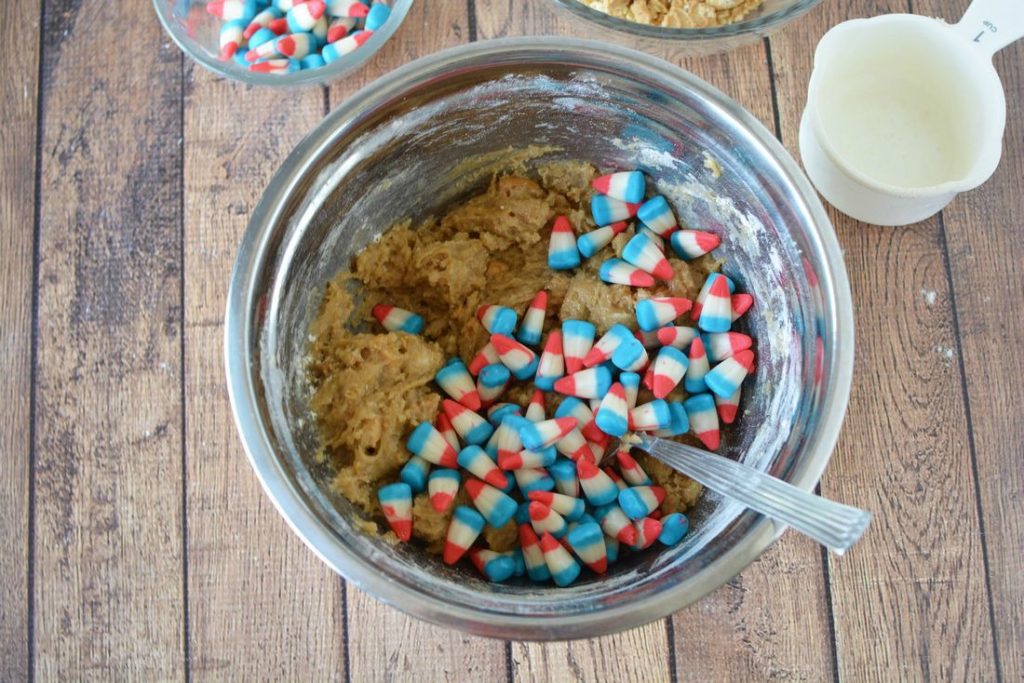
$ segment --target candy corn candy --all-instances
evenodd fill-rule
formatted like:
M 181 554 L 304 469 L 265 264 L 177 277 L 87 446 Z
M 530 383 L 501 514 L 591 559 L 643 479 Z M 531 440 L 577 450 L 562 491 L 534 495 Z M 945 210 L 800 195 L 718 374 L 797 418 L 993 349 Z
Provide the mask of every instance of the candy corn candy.
M 484 518 L 481 514 L 469 507 L 461 505 L 455 508 L 448 528 L 443 555 L 443 560 L 446 564 L 451 565 L 458 561 L 472 545 L 482 532 L 485 522 Z
M 572 270 L 580 265 L 580 254 L 577 247 L 576 238 L 569 220 L 564 216 L 558 216 L 553 223 L 548 252 L 548 266 L 554 270 Z
M 232 21 L 239 20 L 247 22 L 251 21 L 255 17 L 257 10 L 257 5 L 256 0 L 212 0 L 206 4 L 206 8 L 207 12 L 225 21 Z
M 665 546 L 672 546 L 677 544 L 687 535 L 689 528 L 689 522 L 687 517 L 683 513 L 676 512 L 666 516 L 661 519 L 662 529 L 658 537 L 658 541 Z
M 725 398 L 731 397 L 738 390 L 743 381 L 753 368 L 754 358 L 753 352 L 748 349 L 740 351 L 721 362 L 708 372 L 705 378 L 706 385 L 715 395 Z
M 602 195 L 594 195 L 591 200 L 591 213 L 595 224 L 599 227 L 626 220 L 635 216 L 640 205 L 636 203 L 628 203 Z
M 593 458 L 594 456 L 589 444 L 583 436 L 578 428 L 574 428 L 558 441 L 556 442 L 555 447 L 557 451 L 571 460 L 576 461 L 582 458 Z
M 636 287 L 652 287 L 656 283 L 653 276 L 619 258 L 611 258 L 602 263 L 599 270 L 599 278 L 606 283 L 625 285 Z
M 524 315 L 516 337 L 520 342 L 529 346 L 537 346 L 541 340 L 548 300 L 548 293 L 542 289 L 535 296 Z
M 435 420 L 434 426 L 444 439 L 456 452 L 462 448 L 457 435 L 448 417 L 441 411 Z
M 563 517 L 570 522 L 578 520 L 585 514 L 585 503 L 582 499 L 551 491 L 534 491 L 528 494 L 529 500 L 546 506 Z
M 704 303 L 709 293 L 711 288 L 719 278 L 724 278 L 728 286 L 729 294 L 733 293 L 735 289 L 735 285 L 732 280 L 720 273 L 711 273 L 705 281 L 694 302 L 690 312 L 690 316 L 693 321 L 698 321 L 703 309 Z
M 577 420 L 572 417 L 559 417 L 535 423 L 525 422 L 521 424 L 519 434 L 525 448 L 532 450 L 538 450 L 555 444 L 577 426 Z
M 254 63 L 249 66 L 250 71 L 258 73 L 287 74 L 301 70 L 301 65 L 297 60 L 285 59 L 270 59 L 264 60 Z
M 603 399 L 596 415 L 596 424 L 604 432 L 612 436 L 621 437 L 625 435 L 629 428 L 628 421 L 629 410 L 625 391 L 622 384 L 617 382 L 612 385 Z
M 595 326 L 591 322 L 576 320 L 565 320 L 562 325 L 562 339 L 565 368 L 569 374 L 577 372 L 583 368 L 583 360 L 589 352 L 593 345 L 596 332 Z
M 482 402 L 478 389 L 466 367 L 459 358 L 453 358 L 435 374 L 435 381 L 448 396 L 471 410 L 476 411 L 481 408 Z
M 708 450 L 715 451 L 720 445 L 720 432 L 717 413 L 716 413 L 714 401 L 711 394 L 703 393 L 689 397 L 684 403 L 691 430 L 694 434 L 705 446 Z
M 633 338 L 631 331 L 622 324 L 615 324 L 594 344 L 583 360 L 583 366 L 589 368 L 600 364 L 610 360 L 616 348 L 625 341 Z
M 405 332 L 411 334 L 420 334 L 424 327 L 424 321 L 422 317 L 412 312 L 397 307 L 379 304 L 373 307 L 372 314 L 385 329 L 391 332 Z
M 692 302 L 688 299 L 681 297 L 655 297 L 638 301 L 635 305 L 636 319 L 641 330 L 653 331 L 668 325 L 691 308 Z
M 474 445 L 469 445 L 460 451 L 458 457 L 458 465 L 489 484 L 499 489 L 505 488 L 507 481 L 504 474 L 481 447 Z
M 322 67 L 326 64 L 321 55 L 317 53 L 313 53 L 301 59 L 300 62 L 302 69 L 313 69 Z
M 555 584 L 561 587 L 567 586 L 576 580 L 580 574 L 581 568 L 571 555 L 555 537 L 550 534 L 546 533 L 540 536 L 540 545 L 546 565 Z
M 639 374 L 631 372 L 624 372 L 619 375 L 618 381 L 623 387 L 627 410 L 630 410 L 636 406 L 637 396 L 639 391 L 640 379 Z
M 471 499 L 474 506 L 491 526 L 497 528 L 503 527 L 516 513 L 517 505 L 515 501 L 498 488 L 473 478 L 468 478 L 465 482 L 464 487 Z
M 608 565 L 614 564 L 617 560 L 619 556 L 620 544 L 619 540 L 605 535 L 604 539 L 606 547 Z
M 553 464 L 547 467 L 549 474 L 554 480 L 556 489 L 562 494 L 576 498 L 578 498 L 580 493 L 580 487 L 577 475 L 575 463 L 565 458 L 557 458 Z
M 547 467 L 555 462 L 557 455 L 556 449 L 552 446 L 538 451 L 534 451 L 523 449 L 517 452 L 508 454 L 499 454 L 499 461 L 498 463 L 502 470 L 511 471 L 525 469 L 531 469 Z
M 588 441 L 587 443 L 591 451 L 591 456 L 596 464 L 600 464 L 604 457 L 607 447 L 607 443 L 601 443 Z
M 657 338 L 662 346 L 669 346 L 681 350 L 689 346 L 691 343 L 699 334 L 697 329 L 691 327 L 677 326 L 661 327 L 656 330 Z
M 353 52 L 364 44 L 373 35 L 372 31 L 363 30 L 354 32 L 327 45 L 322 49 L 321 54 L 326 63 L 331 63 L 344 56 Z
M 649 358 L 646 350 L 641 342 L 634 337 L 631 336 L 616 348 L 611 358 L 612 365 L 624 371 L 635 372 L 641 370 L 647 366 L 649 362 Z
M 401 542 L 406 542 L 410 540 L 412 532 L 412 491 L 406 483 L 395 483 L 378 488 L 378 499 L 383 513 L 389 525 Z
M 476 548 L 469 551 L 468 557 L 472 563 L 485 578 L 492 582 L 503 582 L 510 578 L 515 572 L 515 562 L 511 556 L 502 554 L 489 549 Z
M 640 520 L 634 521 L 633 525 L 636 530 L 636 541 L 630 546 L 636 550 L 642 550 L 651 546 L 658 538 L 662 530 L 663 525 L 659 520 L 649 517 Z
M 549 533 L 556 538 L 561 538 L 567 531 L 567 524 L 564 518 L 548 506 L 542 503 L 535 501 L 529 502 L 529 512 L 532 526 L 539 535 Z
M 650 433 L 657 437 L 668 437 L 675 436 L 686 433 L 689 429 L 689 420 L 685 408 L 681 402 L 670 402 L 669 407 L 671 414 L 671 422 L 667 428 L 653 431 Z
M 246 41 L 244 34 L 247 22 L 241 19 L 224 22 L 221 26 L 219 32 L 219 43 L 221 59 L 228 60 L 232 58 L 238 50 Z
M 501 396 L 509 382 L 511 375 L 507 367 L 499 363 L 486 366 L 482 369 L 477 379 L 476 388 L 480 402 L 484 405 L 489 405 L 493 403 Z M 467 369 L 466 376 L 470 377 Z
M 628 226 L 627 222 L 623 221 L 619 221 L 596 229 L 582 235 L 577 238 L 577 247 L 580 253 L 583 257 L 590 258 L 610 243 L 615 236 L 623 232 Z
M 741 393 L 741 389 L 738 388 L 735 393 L 728 397 L 722 397 L 715 394 L 714 396 L 717 413 L 722 424 L 732 424 L 735 420 L 738 410 Z
M 731 295 L 732 322 L 734 322 L 745 313 L 754 303 L 753 297 L 749 294 L 745 293 L 740 293 Z
M 619 492 L 629 487 L 619 474 L 610 466 L 606 466 L 601 468 L 615 484 Z
M 718 276 L 713 282 L 703 303 L 703 307 L 699 317 L 698 324 L 701 330 L 708 332 L 726 332 L 730 329 L 732 322 L 732 316 L 731 299 L 727 281 L 723 276 Z
M 458 492 L 461 481 L 461 476 L 457 470 L 444 468 L 436 469 L 430 473 L 427 486 L 427 490 L 430 502 L 434 510 L 441 514 L 447 511 L 452 504 Z
M 710 362 L 717 363 L 733 355 L 737 352 L 751 348 L 752 340 L 748 335 L 736 332 L 726 332 L 722 333 L 711 333 L 704 335 L 703 341 Z
M 554 481 L 545 468 L 538 467 L 513 470 L 511 473 L 522 494 L 527 497 L 531 491 L 549 491 L 555 489 Z
M 618 502 L 619 506 L 630 519 L 637 520 L 646 517 L 661 505 L 665 497 L 665 491 L 662 487 L 656 486 L 643 485 L 630 487 L 619 491 Z
M 330 16 L 339 17 L 362 18 L 368 16 L 369 8 L 358 0 L 327 0 L 326 11 Z
M 519 414 L 509 413 L 502 417 L 497 426 L 493 437 L 496 441 L 499 466 L 503 469 L 516 469 L 511 467 L 507 468 L 501 465 L 501 459 L 517 455 L 523 448 L 519 433 L 521 426 L 529 422 Z
M 613 502 L 607 505 L 596 507 L 594 515 L 606 535 L 631 546 L 636 542 L 637 532 L 631 521 L 617 504 Z M 620 490 L 614 488 L 616 498 Z
M 521 415 L 521 407 L 515 404 L 506 402 L 502 402 L 490 406 L 487 410 L 488 421 L 494 426 L 497 427 L 507 415 Z
M 689 358 L 679 350 L 669 346 L 661 349 L 652 366 L 653 374 L 651 389 L 656 398 L 665 398 L 682 380 L 689 365 Z
M 492 344 L 488 341 L 486 345 L 480 349 L 471 361 L 468 368 L 473 377 L 477 376 L 482 368 L 490 364 L 499 363 L 500 359 Z
M 282 13 L 286 13 L 295 5 L 306 0 L 272 0 L 271 4 Z M 265 0 L 260 0 L 261 2 L 265 2 Z
M 631 428 L 636 431 L 652 431 L 669 427 L 672 418 L 668 403 L 661 399 L 656 399 L 648 403 L 637 406 L 629 412 L 629 417 Z
M 666 237 L 677 227 L 678 223 L 666 199 L 662 196 L 658 195 L 643 203 L 637 210 L 636 215 L 639 220 L 659 236 Z
M 640 465 L 630 454 L 627 450 L 618 450 L 616 455 L 619 465 L 619 470 L 624 481 L 630 486 L 648 486 L 652 483 L 650 478 Z
M 467 444 L 476 445 L 484 444 L 493 433 L 494 429 L 486 420 L 470 409 L 449 399 L 444 399 L 442 403 L 442 408 L 462 441 Z
M 559 393 L 587 399 L 604 397 L 613 382 L 611 372 L 604 364 L 586 369 L 557 380 L 554 385 L 554 390 Z
M 555 417 L 563 417 L 570 416 L 576 418 L 578 427 L 583 437 L 589 441 L 595 441 L 599 442 L 607 438 L 595 421 L 594 413 L 583 401 L 574 397 L 566 397 L 555 412 Z
M 457 467 L 457 452 L 437 430 L 428 422 L 423 422 L 416 427 L 411 434 L 406 444 L 409 451 L 435 465 L 442 467 L 453 468 Z
M 534 383 L 539 389 L 549 391 L 553 388 L 555 381 L 565 375 L 565 361 L 563 355 L 563 345 L 562 332 L 556 329 L 550 332 L 538 362 Z
M 532 422 L 539 422 L 546 419 L 545 397 L 544 392 L 540 389 L 536 389 L 533 393 L 525 411 L 525 418 Z M 540 364 L 538 368 L 538 374 L 540 371 L 540 367 L 544 362 L 542 355 Z
M 630 203 L 638 203 L 643 199 L 646 186 L 644 175 L 639 171 L 625 171 L 604 175 L 594 179 L 591 183 L 592 188 L 598 192 L 620 201 Z
M 604 538 L 604 534 L 600 526 L 595 521 L 582 524 L 579 524 L 568 533 L 567 537 L 569 544 L 577 556 L 593 571 L 599 574 L 606 573 L 608 564 L 607 551 Z
M 670 237 L 670 244 L 680 259 L 689 260 L 695 259 L 708 253 L 716 248 L 721 244 L 721 240 L 716 234 L 702 231 L 684 229 L 673 232 Z
M 370 7 L 369 11 L 365 17 L 364 26 L 366 30 L 373 31 L 377 30 L 384 25 L 390 16 L 391 9 L 385 2 L 375 1 Z
M 477 309 L 476 316 L 488 333 L 493 334 L 511 335 L 515 329 L 518 321 L 518 314 L 512 309 L 504 306 L 494 305 L 482 305 Z
M 262 28 L 269 28 L 273 23 L 282 21 L 283 14 L 275 8 L 269 7 L 257 13 L 247 24 L 243 32 L 243 39 L 248 40 L 258 31 Z M 282 32 L 286 30 L 286 19 L 280 29 Z
M 544 560 L 544 554 L 540 547 L 539 538 L 530 524 L 519 524 L 519 539 L 527 574 L 532 581 L 539 582 L 552 578 Z
M 316 51 L 318 39 L 311 33 L 295 33 L 278 38 L 275 43 L 277 53 L 285 57 L 300 60 L 311 53 Z
M 328 30 L 326 38 L 326 43 L 333 43 L 347 36 L 357 25 L 357 19 L 349 17 L 333 17 L 328 24 Z
M 491 334 L 490 343 L 498 354 L 500 362 L 508 368 L 517 379 L 526 380 L 533 376 L 536 369 L 537 356 L 534 352 L 522 344 L 503 334 Z
M 296 4 L 288 11 L 286 16 L 288 27 L 290 33 L 309 32 L 326 11 L 325 3 L 321 0 L 307 0 L 304 2 Z
M 411 491 L 417 494 L 426 490 L 428 475 L 430 471 L 430 463 L 419 456 L 413 455 L 400 470 L 399 475 L 400 480 L 410 486 Z
M 645 234 L 639 233 L 628 241 L 622 252 L 622 259 L 661 280 L 667 281 L 672 279 L 674 272 L 672 268 L 661 249 Z
M 584 495 L 591 504 L 597 506 L 608 504 L 616 500 L 619 490 L 614 481 L 603 471 L 586 459 L 581 459 L 576 462 L 577 473 Z
M 684 388 L 690 395 L 706 391 L 705 377 L 710 368 L 709 362 L 706 354 L 702 339 L 698 337 L 692 341 L 689 351 L 689 362 L 684 379 Z

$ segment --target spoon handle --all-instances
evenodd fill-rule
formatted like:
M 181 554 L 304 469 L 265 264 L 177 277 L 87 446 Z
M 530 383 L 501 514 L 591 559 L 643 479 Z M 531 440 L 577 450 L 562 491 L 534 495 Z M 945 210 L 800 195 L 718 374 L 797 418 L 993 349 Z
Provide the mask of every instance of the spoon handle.
M 676 442 L 653 438 L 644 438 L 640 448 L 712 490 L 803 533 L 841 555 L 862 536 L 871 519 L 869 512 L 822 498 L 750 467 L 712 453 Z
M 973 0 L 961 19 L 954 28 L 969 41 L 975 44 L 989 56 L 1024 36 L 1024 8 L 1018 0 Z

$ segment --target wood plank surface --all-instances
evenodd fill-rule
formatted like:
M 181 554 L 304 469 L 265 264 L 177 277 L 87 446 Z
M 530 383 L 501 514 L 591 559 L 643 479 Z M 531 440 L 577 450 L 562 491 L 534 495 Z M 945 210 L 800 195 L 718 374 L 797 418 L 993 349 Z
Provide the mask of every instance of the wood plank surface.
M 35 674 L 40 680 L 89 679 L 181 679 L 183 675 L 182 489 L 181 450 L 182 429 L 180 293 L 181 55 L 152 20 L 148 0 L 47 2 L 43 35 L 43 108 L 38 360 L 36 413 Z M 124 26 L 132 26 L 131 40 L 125 40 Z
M 858 340 L 853 392 L 841 440 L 822 482 L 822 494 L 864 506 L 876 515 L 867 535 L 846 557 L 829 559 L 839 677 L 851 680 L 994 680 L 995 674 L 987 594 L 963 397 L 959 389 L 962 379 L 956 357 L 959 351 L 947 277 L 941 225 L 937 218 L 903 229 L 870 227 L 829 210 L 845 252 L 853 293 Z M 769 42 L 780 68 L 775 71 L 783 142 L 796 154 L 799 117 L 804 103 L 814 46 L 828 27 L 848 18 L 908 10 L 901 2 L 833 1 Z
M 260 486 L 241 445 L 228 402 L 223 365 L 223 321 L 229 278 L 237 249 L 251 212 L 275 171 L 298 142 L 322 119 L 325 101 L 320 88 L 288 93 L 248 88 L 216 77 L 198 66 L 187 65 L 184 110 L 185 165 L 184 184 L 185 362 L 188 561 L 191 675 L 199 681 L 232 678 L 288 680 L 343 680 L 345 676 L 345 599 L 343 582 L 292 533 Z
M 6 74 L 0 85 L 4 124 L 0 129 L 0 226 L 0 293 L 0 392 L 0 454 L 4 454 L 0 476 L 0 535 L 5 541 L 5 551 L 0 558 L 0 681 L 28 680 L 29 674 L 30 611 L 29 560 L 30 556 L 31 410 L 34 263 L 37 109 L 41 4 L 40 0 L 0 4 L 0 41 L 7 47 L 0 59 L 0 73 Z

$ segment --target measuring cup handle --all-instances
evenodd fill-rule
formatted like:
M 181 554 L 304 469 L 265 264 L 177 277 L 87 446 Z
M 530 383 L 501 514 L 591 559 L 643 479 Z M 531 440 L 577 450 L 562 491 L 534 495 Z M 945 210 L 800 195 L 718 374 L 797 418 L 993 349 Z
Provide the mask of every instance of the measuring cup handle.
M 990 56 L 999 50 L 1024 36 L 1024 0 L 974 0 L 968 8 L 962 18 L 955 26 L 958 32 Z

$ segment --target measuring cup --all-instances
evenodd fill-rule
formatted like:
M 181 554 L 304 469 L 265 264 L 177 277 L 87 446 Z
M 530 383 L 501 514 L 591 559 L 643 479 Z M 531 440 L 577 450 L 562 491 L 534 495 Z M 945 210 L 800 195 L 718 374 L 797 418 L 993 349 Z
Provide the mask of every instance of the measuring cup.
M 975 0 L 958 24 L 950 25 L 939 19 L 907 14 L 893 14 L 844 22 L 830 29 L 818 44 L 799 133 L 799 145 L 803 164 L 816 189 L 838 210 L 858 220 L 879 225 L 905 225 L 925 219 L 944 208 L 958 192 L 973 189 L 989 178 L 999 164 L 1006 113 L 1005 92 L 990 59 L 996 51 L 1024 36 L 1024 0 Z

